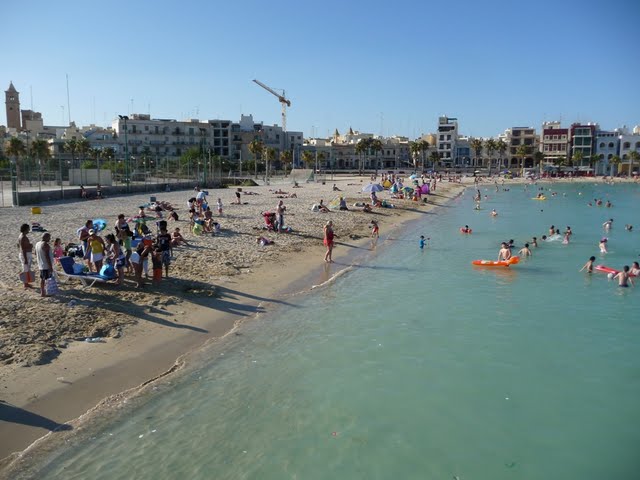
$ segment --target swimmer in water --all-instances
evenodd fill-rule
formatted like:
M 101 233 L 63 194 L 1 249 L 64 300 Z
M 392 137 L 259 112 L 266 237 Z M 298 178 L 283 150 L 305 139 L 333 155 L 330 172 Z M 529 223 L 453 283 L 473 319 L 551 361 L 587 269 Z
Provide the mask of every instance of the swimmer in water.
M 498 257 L 498 261 L 508 261 L 511 257 L 511 252 L 506 242 L 502 242 L 501 247 L 499 251 Z
M 534 247 L 538 247 L 537 238 L 538 237 L 533 237 L 532 239 L 531 246 Z
M 607 249 L 606 246 L 608 239 L 606 238 L 602 238 L 599 244 L 600 252 L 603 253 L 607 253 Z
M 585 270 L 588 272 L 586 273 L 592 273 L 593 271 L 593 265 L 596 259 L 596 257 L 595 256 L 591 256 L 588 261 L 582 268 L 580 271 L 581 272 Z
M 636 277 L 640 276 L 640 264 L 636 261 L 634 261 L 632 265 L 630 270 L 630 274 L 636 276 Z
M 628 265 L 625 265 L 622 271 L 618 272 L 613 278 L 614 280 L 618 278 L 618 285 L 621 287 L 628 287 L 630 283 L 633 287 L 634 284 L 633 281 L 630 277 L 629 271 L 630 269 Z
M 524 247 L 518 252 L 519 255 L 524 256 L 532 256 L 532 253 L 530 249 L 529 248 L 529 243 L 525 243 Z
M 494 208 L 491 213 L 491 216 L 495 216 L 494 217 L 498 215 L 497 211 Z
M 612 227 L 613 219 L 611 218 L 603 223 L 602 225 L 605 230 L 610 230 Z

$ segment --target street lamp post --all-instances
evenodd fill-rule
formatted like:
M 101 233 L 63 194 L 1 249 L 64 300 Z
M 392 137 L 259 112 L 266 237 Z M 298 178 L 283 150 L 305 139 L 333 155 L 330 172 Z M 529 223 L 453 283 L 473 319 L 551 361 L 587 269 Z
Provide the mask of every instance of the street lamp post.
M 118 115 L 120 119 L 124 121 L 125 145 L 125 154 L 124 165 L 125 175 L 126 189 L 128 193 L 130 192 L 129 165 L 128 139 L 128 128 L 127 123 L 129 119 L 127 115 Z

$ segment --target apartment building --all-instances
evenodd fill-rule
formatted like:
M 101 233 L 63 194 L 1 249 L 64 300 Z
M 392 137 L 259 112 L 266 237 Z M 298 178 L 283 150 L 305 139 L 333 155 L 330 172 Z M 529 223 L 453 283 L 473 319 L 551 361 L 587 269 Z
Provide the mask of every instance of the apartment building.
M 640 164 L 637 160 L 632 164 L 631 155 L 630 157 L 631 152 L 636 152 L 640 155 L 640 127 L 636 126 L 634 129 L 632 134 L 623 134 L 619 136 L 620 151 L 619 156 L 622 162 L 619 167 L 619 172 L 629 174 L 629 172 L 637 175 L 640 170 Z
M 533 155 L 538 149 L 538 137 L 534 128 L 530 127 L 513 127 L 506 130 L 504 137 L 508 147 L 509 167 L 516 168 L 520 166 L 524 168 L 530 168 L 534 166 L 534 160 Z M 521 159 L 518 155 L 519 149 L 523 145 L 526 149 L 526 155 L 521 166 Z
M 592 123 L 583 124 L 575 123 L 571 125 L 569 133 L 569 157 L 573 162 L 575 167 L 581 167 L 588 168 L 590 163 L 593 162 L 592 156 L 595 152 L 595 146 L 596 132 L 599 128 L 598 124 Z M 582 160 L 575 162 L 579 153 L 582 157 Z
M 614 173 L 610 162 L 613 157 L 618 155 L 620 146 L 619 136 L 622 132 L 617 130 L 611 131 L 604 131 L 600 130 L 596 132 L 595 143 L 595 154 L 599 160 L 594 165 L 594 170 L 596 175 L 608 175 Z
M 542 126 L 542 131 L 539 144 L 540 150 L 544 155 L 544 162 L 548 164 L 555 164 L 560 159 L 569 157 L 569 128 L 562 128 L 561 123 L 557 121 L 551 121 L 549 122 L 544 122 Z
M 458 136 L 458 125 L 457 118 L 453 118 L 445 116 L 441 116 L 438 121 L 437 138 L 437 150 L 443 165 L 447 167 L 452 166 L 455 158 L 455 147 Z

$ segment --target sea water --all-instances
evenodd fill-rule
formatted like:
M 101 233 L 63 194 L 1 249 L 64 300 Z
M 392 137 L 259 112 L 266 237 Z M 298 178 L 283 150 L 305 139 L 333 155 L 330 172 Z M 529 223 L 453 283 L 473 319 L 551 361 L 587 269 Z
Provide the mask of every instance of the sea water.
M 602 263 L 618 268 L 640 257 L 639 233 L 625 231 L 624 223 L 640 223 L 637 211 L 640 193 L 637 185 L 620 186 L 563 184 L 546 191 L 548 201 L 533 201 L 537 187 L 482 187 L 482 210 L 475 211 L 471 188 L 444 207 L 401 230 L 385 231 L 372 251 L 335 280 L 304 295 L 286 298 L 287 305 L 242 326 L 238 334 L 200 352 L 201 365 L 145 394 L 140 404 L 48 459 L 35 477 L 51 479 L 328 479 L 512 479 L 571 479 L 636 478 L 640 475 L 640 288 L 621 289 L 604 274 L 577 272 L 592 254 Z M 500 242 L 514 238 L 517 250 L 535 235 L 540 243 L 531 257 L 510 268 L 480 268 L 471 266 L 472 259 L 496 259 Z M 575 232 L 568 245 L 540 240 L 552 225 Z M 598 242 L 603 235 L 609 238 L 609 254 L 599 255 Z M 611 199 L 613 208 L 586 205 L 595 198 Z M 601 223 L 614 217 L 613 230 L 604 233 Z M 420 234 L 430 238 L 424 251 L 417 246 Z M 459 227 L 468 223 L 474 232 L 470 235 L 459 234 Z M 346 266 L 338 264 L 328 267 L 334 272 Z M 498 217 L 488 215 L 495 207 Z

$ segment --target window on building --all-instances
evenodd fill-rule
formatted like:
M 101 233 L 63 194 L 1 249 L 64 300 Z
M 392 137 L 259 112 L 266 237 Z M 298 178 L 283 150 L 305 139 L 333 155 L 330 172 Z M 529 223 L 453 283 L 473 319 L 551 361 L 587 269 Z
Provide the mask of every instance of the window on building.
M 623 148 L 625 149 L 629 149 L 630 147 L 630 142 L 626 142 L 623 144 Z
M 608 145 L 609 148 L 614 148 L 614 143 L 612 142 L 611 141 Z
M 602 142 L 599 144 L 599 148 L 605 148 L 605 144 L 606 143 Z
M 451 140 L 452 135 L 451 137 L 451 135 L 447 135 L 446 141 L 447 140 Z
M 194 129 L 190 127 L 189 130 L 189 135 L 194 135 Z
M 635 147 L 636 150 L 640 149 L 640 142 L 636 142 Z
M 147 125 L 145 125 L 144 129 L 145 131 L 149 131 L 149 126 Z
M 608 154 L 607 158 L 610 160 L 613 156 L 613 154 L 609 153 L 611 154 Z

